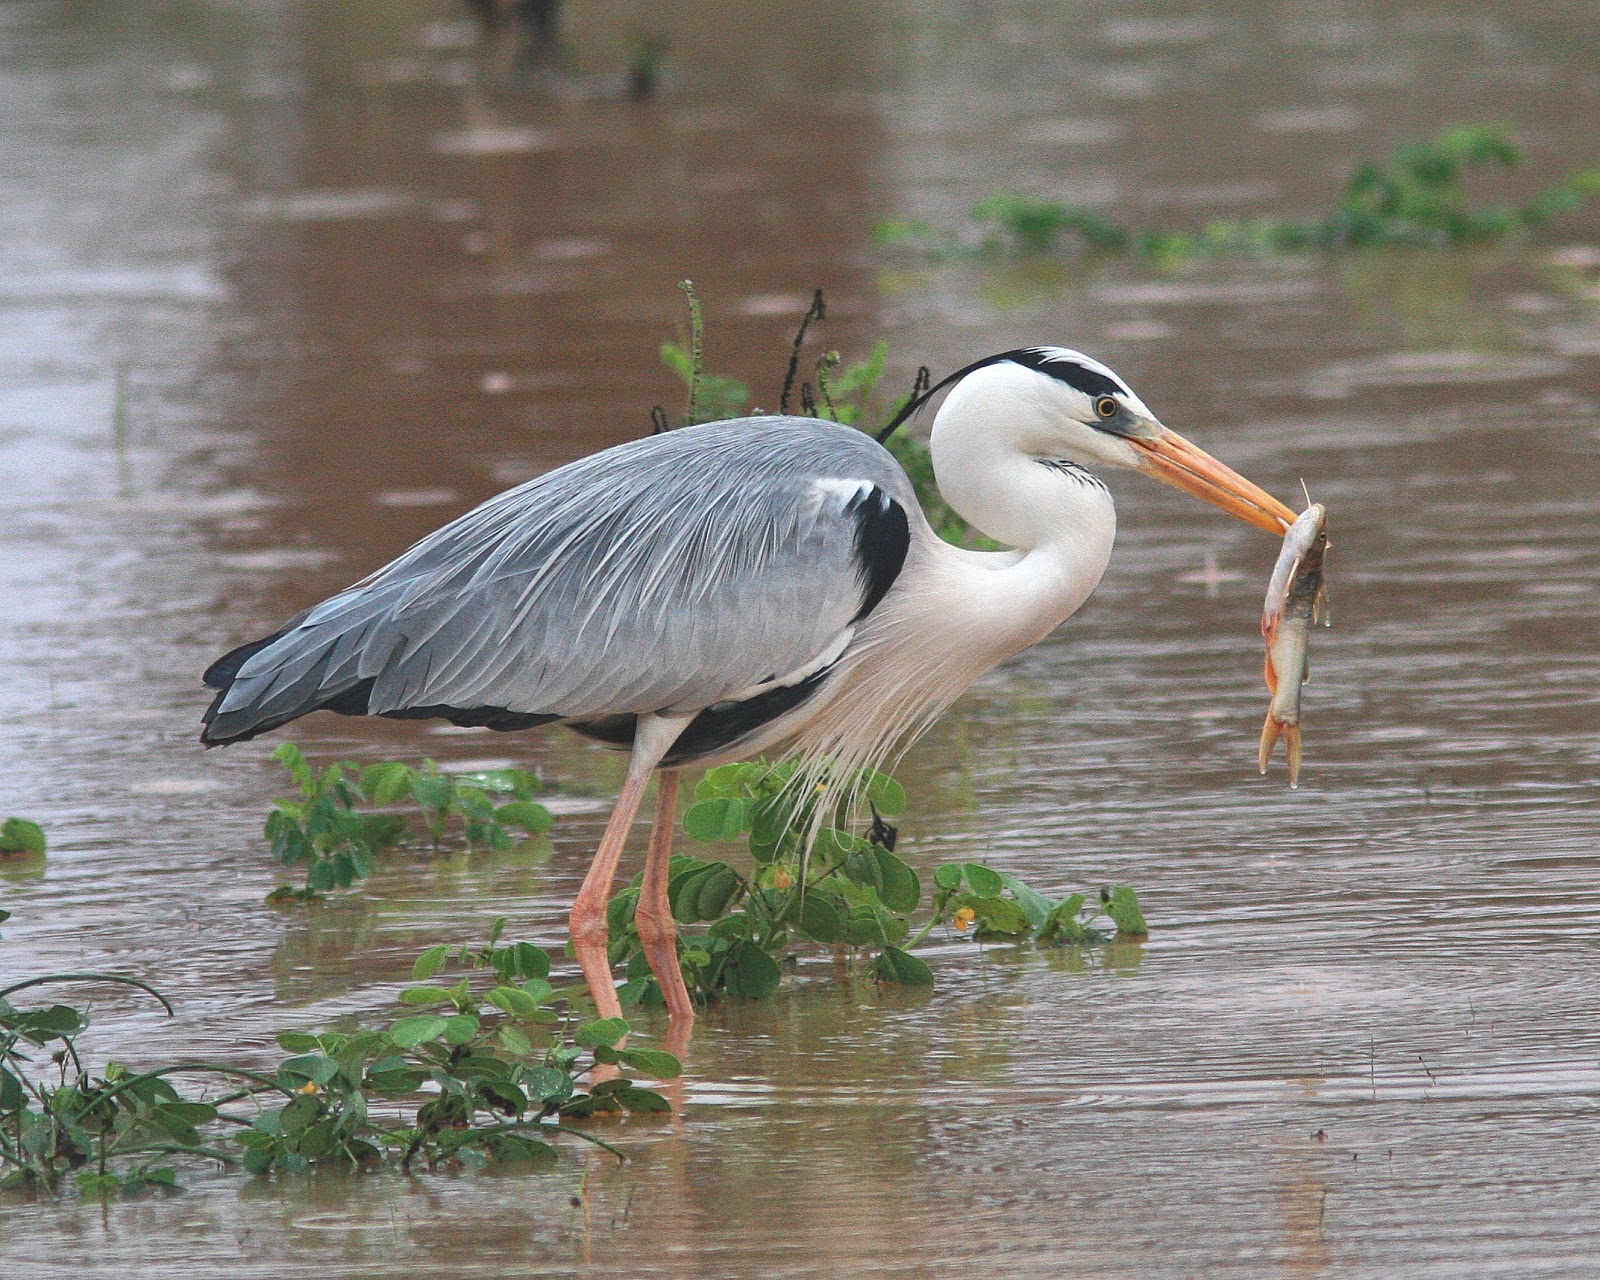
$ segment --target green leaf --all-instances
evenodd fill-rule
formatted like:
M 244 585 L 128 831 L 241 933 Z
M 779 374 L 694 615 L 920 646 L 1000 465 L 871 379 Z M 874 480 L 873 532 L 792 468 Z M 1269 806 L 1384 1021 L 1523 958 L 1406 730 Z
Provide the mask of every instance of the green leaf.
M 467 1044 L 478 1032 L 481 1022 L 476 1015 L 462 1013 L 445 1018 L 446 1026 L 442 1034 L 447 1043 L 458 1046 Z
M 497 976 L 504 984 L 519 979 L 542 979 L 548 976 L 550 969 L 550 957 L 544 950 L 530 943 L 520 942 L 495 950 L 492 956 L 492 963 Z
M 696 800 L 704 800 L 718 797 L 737 796 L 745 794 L 747 790 L 744 782 L 748 765 L 735 763 L 715 767 L 708 771 L 697 784 L 695 794 Z
M 313 1053 L 288 1059 L 279 1064 L 278 1071 L 280 1078 L 291 1077 L 303 1081 L 308 1080 L 319 1086 L 325 1086 L 338 1075 L 338 1064 L 327 1056 Z
M 553 1067 L 541 1066 L 528 1070 L 523 1079 L 523 1085 L 530 1097 L 545 1102 L 563 1102 L 572 1095 L 574 1090 L 571 1077 L 566 1073 Z
M 447 1019 L 441 1016 L 429 1014 L 402 1018 L 392 1024 L 389 1034 L 396 1045 L 401 1048 L 411 1048 L 442 1035 L 448 1026 Z
M 412 970 L 413 981 L 424 982 L 438 974 L 446 966 L 450 948 L 446 945 L 437 945 L 429 948 L 420 953 L 414 962 Z
M 801 932 L 814 941 L 826 945 L 836 945 L 845 941 L 848 909 L 842 898 L 817 889 L 806 890 L 801 902 L 798 925 Z
M 0 824 L 0 854 L 17 853 L 39 856 L 46 853 L 46 841 L 43 829 L 38 823 L 25 819 L 13 817 Z
M 598 1112 L 621 1112 L 622 1105 L 614 1099 L 603 1095 L 598 1096 L 591 1094 L 576 1097 L 560 1105 L 559 1114 L 564 1117 L 581 1118 L 590 1116 Z
M 622 1018 L 615 1017 L 595 1020 L 580 1025 L 576 1030 L 573 1037 L 574 1043 L 581 1047 L 592 1048 L 599 1045 L 613 1046 L 629 1033 L 629 1024 Z
M 903 787 L 893 777 L 874 771 L 868 777 L 866 792 L 869 800 L 883 817 L 895 817 L 904 813 L 907 806 L 907 800 Z
M 1102 907 L 1116 926 L 1119 933 L 1137 937 L 1148 935 L 1148 928 L 1133 890 L 1126 886 L 1115 886 L 1111 890 L 1102 892 Z
M 13 1113 L 22 1109 L 27 1097 L 20 1079 L 4 1067 L 0 1065 L 0 1114 Z
M 279 1032 L 276 1037 L 277 1043 L 288 1052 L 296 1054 L 301 1054 L 317 1051 L 320 1047 L 320 1043 L 317 1037 L 309 1034 L 291 1031 Z
M 831 827 L 824 827 L 819 830 L 813 846 L 813 856 L 820 859 L 825 863 L 833 863 L 854 854 L 869 853 L 874 846 L 850 833 Z
M 910 912 L 916 909 L 921 899 L 921 887 L 919 878 L 910 866 L 894 854 L 881 847 L 873 846 L 873 852 L 878 865 L 878 878 L 877 891 L 884 905 L 897 912 Z
M 312 864 L 307 874 L 307 887 L 311 890 L 317 892 L 325 892 L 336 887 L 336 876 L 331 862 L 326 859 L 320 859 Z
M 425 1006 L 445 1003 L 452 1000 L 452 992 L 448 989 L 435 986 L 414 986 L 401 991 L 398 996 L 399 1002 L 410 1006 Z
M 21 1035 L 37 1043 L 53 1039 L 68 1039 L 80 1032 L 88 1025 L 88 1018 L 71 1006 L 57 1004 L 40 1009 L 27 1011 L 15 1016 L 13 1025 Z
M 278 746 L 272 753 L 271 758 L 282 764 L 288 771 L 303 795 L 310 796 L 315 789 L 314 776 L 302 753 L 295 744 L 286 742 Z
M 198 1125 L 212 1122 L 217 1119 L 218 1111 L 214 1106 L 204 1103 L 179 1101 L 161 1104 L 160 1109 L 164 1114 L 189 1125 Z
M 485 998 L 491 1004 L 514 1017 L 525 1018 L 537 1015 L 540 1011 L 540 1002 L 527 992 L 515 987 L 499 986 L 488 992 Z
M 1033 890 L 1012 875 L 1002 875 L 1002 881 L 1026 916 L 1031 927 L 1037 931 L 1045 925 L 1055 905 L 1047 898 Z
M 693 923 L 717 919 L 725 913 L 739 890 L 740 878 L 726 863 L 714 862 L 700 866 L 686 873 L 669 886 L 669 896 L 675 918 L 682 923 Z
M 976 895 L 985 898 L 997 897 L 1001 893 L 1004 882 L 1002 876 L 988 867 L 981 864 L 969 862 L 962 864 L 962 872 L 967 884 Z
M 774 959 L 754 941 L 742 940 L 732 946 L 723 969 L 723 979 L 727 992 L 736 998 L 761 999 L 769 997 L 777 991 L 781 983 L 781 973 Z
M 845 856 L 841 869 L 845 877 L 855 884 L 877 890 L 881 887 L 882 868 L 876 857 L 877 847 L 861 842 L 859 847 L 855 847 Z
M 1058 942 L 1067 945 L 1078 945 L 1095 941 L 1099 935 L 1079 922 L 1079 916 L 1085 906 L 1086 898 L 1082 893 L 1076 893 L 1052 908 L 1044 924 L 1037 929 L 1037 940 L 1042 943 Z
M 652 1090 L 636 1087 L 625 1087 L 613 1091 L 609 1096 L 615 1099 L 629 1114 L 671 1114 L 671 1104 L 660 1094 Z
M 458 774 L 458 782 L 498 794 L 510 794 L 524 799 L 542 790 L 542 785 L 535 775 L 515 768 L 505 768 Z
M 749 804 L 743 799 L 732 796 L 699 801 L 688 808 L 684 814 L 683 825 L 685 832 L 693 838 L 705 842 L 734 840 L 744 832 L 749 817 Z
M 618 1052 L 620 1062 L 653 1079 L 672 1079 L 682 1074 L 681 1064 L 675 1056 L 664 1051 L 645 1049 L 623 1049 Z
M 543 1005 L 549 1003 L 554 997 L 554 988 L 547 980 L 535 978 L 530 978 L 520 984 L 520 990 L 534 1000 L 536 1004 Z
M 460 785 L 459 781 L 455 787 L 453 799 L 456 809 L 464 815 L 480 822 L 487 822 L 493 819 L 495 814 L 495 806 L 486 794 L 478 789 Z
M 934 983 L 934 976 L 931 970 L 922 960 L 897 947 L 887 947 L 873 962 L 873 972 L 878 981 L 902 985 L 931 987 Z
M 502 1025 L 497 1032 L 497 1039 L 505 1050 L 519 1057 L 527 1057 L 533 1053 L 532 1042 L 522 1030 L 512 1025 Z
M 416 1091 L 426 1079 L 426 1074 L 419 1070 L 407 1067 L 390 1067 L 381 1070 L 375 1069 L 369 1072 L 365 1082 L 368 1087 L 380 1094 L 391 1097 L 407 1094 Z
M 258 1175 L 263 1175 L 269 1173 L 274 1162 L 273 1154 L 270 1148 L 254 1148 L 246 1151 L 242 1159 L 243 1166 L 247 1172 Z
M 1033 932 L 1026 916 L 1019 904 L 1009 900 L 997 897 L 973 897 L 964 898 L 964 904 L 976 913 L 976 936 L 981 939 L 994 936 L 1009 937 L 1023 937 Z
M 321 1100 L 313 1095 L 298 1095 L 283 1108 L 279 1116 L 279 1123 L 283 1134 L 292 1137 L 302 1132 L 321 1116 L 323 1109 Z
M 513 1133 L 500 1133 L 489 1138 L 487 1145 L 489 1153 L 495 1160 L 508 1164 L 522 1164 L 535 1165 L 551 1163 L 558 1158 L 558 1151 L 549 1144 L 523 1134 Z
M 360 774 L 360 790 L 374 805 L 385 806 L 395 803 L 409 794 L 415 773 L 409 766 L 398 762 L 386 762 L 369 766 Z
M 963 882 L 963 864 L 955 863 L 947 863 L 939 866 L 934 873 L 934 881 L 936 888 L 942 891 L 951 892 L 958 890 Z
M 517 827 L 531 834 L 539 834 L 549 830 L 553 824 L 553 817 L 549 809 L 536 801 L 512 801 L 493 810 L 495 821 L 504 825 Z
M 411 786 L 411 793 L 414 800 L 425 808 L 436 810 L 443 810 L 449 806 L 453 795 L 453 783 L 450 779 L 437 773 L 418 772 L 413 775 Z

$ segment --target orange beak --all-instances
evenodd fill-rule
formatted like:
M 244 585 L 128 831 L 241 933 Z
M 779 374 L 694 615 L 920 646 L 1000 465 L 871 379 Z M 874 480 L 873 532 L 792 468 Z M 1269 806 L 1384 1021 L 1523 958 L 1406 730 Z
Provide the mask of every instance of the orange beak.
M 1140 452 L 1143 472 L 1181 489 L 1260 529 L 1281 537 L 1296 519 L 1296 513 L 1260 488 L 1221 463 L 1177 433 L 1159 425 L 1149 433 L 1130 434 L 1124 438 Z

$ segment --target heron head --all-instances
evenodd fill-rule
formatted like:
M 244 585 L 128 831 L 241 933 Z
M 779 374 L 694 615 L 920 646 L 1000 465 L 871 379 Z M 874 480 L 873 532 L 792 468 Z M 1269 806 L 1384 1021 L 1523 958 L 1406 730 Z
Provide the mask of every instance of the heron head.
M 1138 471 L 1179 488 L 1256 527 L 1280 536 L 1296 520 L 1294 511 L 1175 432 L 1164 426 L 1117 374 L 1093 358 L 1068 348 L 1041 346 L 1006 352 L 963 369 L 947 403 L 960 399 L 975 408 L 984 399 L 993 405 L 989 420 L 1013 435 L 1015 446 L 1033 456 Z

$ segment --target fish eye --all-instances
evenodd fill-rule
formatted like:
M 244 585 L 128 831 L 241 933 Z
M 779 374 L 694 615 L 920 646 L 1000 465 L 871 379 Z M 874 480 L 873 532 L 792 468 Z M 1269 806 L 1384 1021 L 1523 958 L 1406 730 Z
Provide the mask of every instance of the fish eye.
M 1095 411 L 1101 419 L 1110 419 L 1115 417 L 1120 407 L 1119 402 L 1112 396 L 1106 395 L 1097 398 L 1094 404 Z

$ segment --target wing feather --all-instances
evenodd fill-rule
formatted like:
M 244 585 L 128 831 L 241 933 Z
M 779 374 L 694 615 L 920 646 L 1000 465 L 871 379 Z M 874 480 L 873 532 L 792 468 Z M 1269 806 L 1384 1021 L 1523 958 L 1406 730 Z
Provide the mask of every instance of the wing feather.
M 863 564 L 850 495 L 867 484 L 910 513 L 917 510 L 910 482 L 885 449 L 852 428 L 807 419 L 765 417 L 710 424 L 643 439 L 592 455 L 497 496 L 424 539 L 388 566 L 306 613 L 274 640 L 246 658 L 213 710 L 210 740 L 242 736 L 269 719 L 279 724 L 369 682 L 367 712 L 388 715 L 420 707 L 502 708 L 511 713 L 581 719 L 675 708 L 701 709 L 775 676 L 802 668 L 835 641 L 866 605 L 871 575 Z

